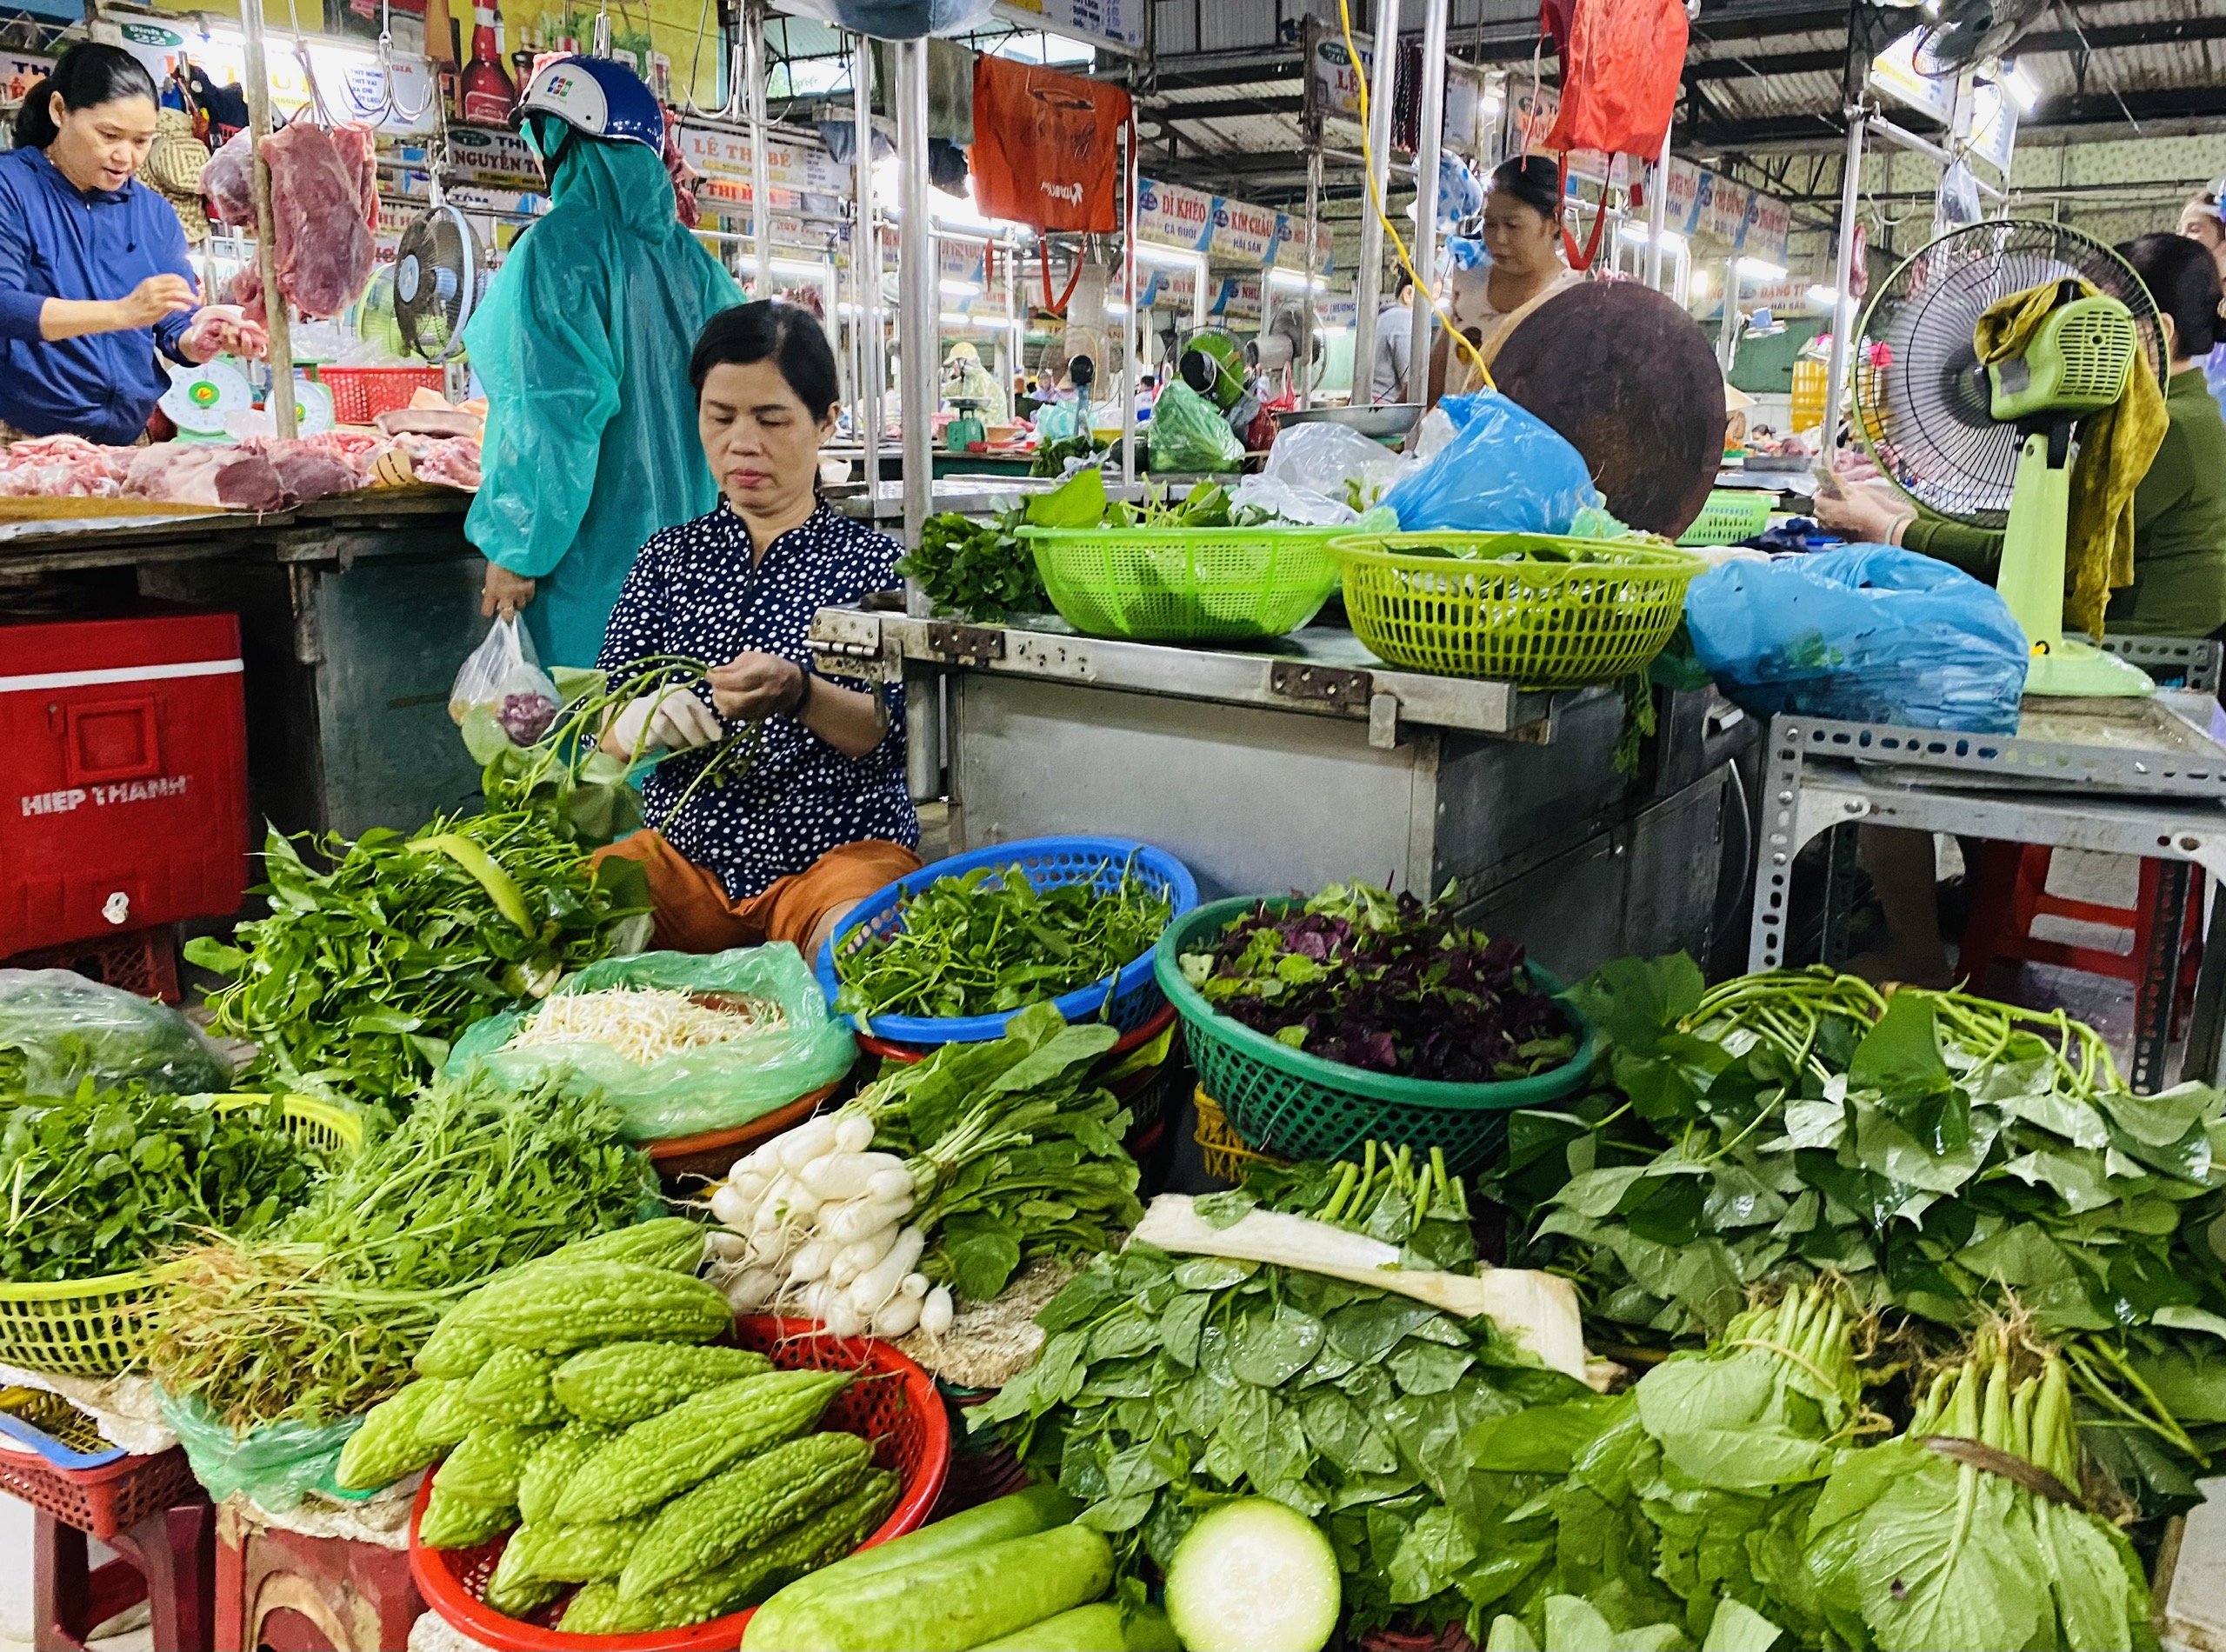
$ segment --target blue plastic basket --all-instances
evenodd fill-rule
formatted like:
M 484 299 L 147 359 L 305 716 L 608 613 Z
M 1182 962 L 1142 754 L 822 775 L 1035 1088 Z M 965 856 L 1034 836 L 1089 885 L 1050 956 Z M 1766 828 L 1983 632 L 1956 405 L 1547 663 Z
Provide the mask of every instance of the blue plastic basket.
M 1176 920 L 1199 903 L 1195 881 L 1183 863 L 1161 849 L 1132 840 L 1096 836 L 1048 836 L 990 846 L 949 857 L 891 883 L 863 900 L 845 918 L 818 954 L 816 972 L 830 1006 L 841 988 L 834 961 L 836 948 L 855 949 L 870 936 L 885 936 L 903 927 L 902 901 L 940 879 L 982 869 L 1021 868 L 1036 888 L 1044 889 L 1087 881 L 1103 891 L 1116 889 L 1125 870 L 1170 903 Z M 1069 1023 L 1103 1021 L 1125 1032 L 1141 1026 L 1163 1006 L 1165 999 L 1153 976 L 1153 949 L 1148 949 L 1110 979 L 1068 992 L 1052 1002 Z M 987 1016 L 933 1018 L 879 1015 L 858 1029 L 886 1041 L 917 1044 L 989 1041 L 1003 1036 L 1012 1011 Z

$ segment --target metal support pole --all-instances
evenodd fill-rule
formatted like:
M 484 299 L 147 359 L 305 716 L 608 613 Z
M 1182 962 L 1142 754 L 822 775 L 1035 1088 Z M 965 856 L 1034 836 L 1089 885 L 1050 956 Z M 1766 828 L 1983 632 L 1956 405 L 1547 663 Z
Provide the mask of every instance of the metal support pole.
M 917 548 L 932 496 L 932 444 L 937 405 L 938 270 L 930 219 L 927 47 L 923 39 L 896 43 L 896 92 L 902 203 L 899 242 L 899 332 L 903 456 L 903 542 L 907 549 Z
M 1403 399 L 1414 403 L 1426 399 L 1434 313 L 1430 291 L 1436 280 L 1437 245 L 1437 200 L 1446 77 L 1446 43 L 1450 0 L 1426 0 L 1421 79 L 1421 100 L 1416 159 L 1416 236 L 1413 250 L 1418 277 L 1412 309 L 1408 382 Z
M 1309 149 L 1307 189 L 1304 223 L 1304 302 L 1301 312 L 1301 331 L 1298 402 L 1301 410 L 1313 407 L 1313 355 L 1316 335 L 1316 283 L 1317 271 L 1316 239 L 1324 162 L 1318 143 Z
M 853 422 L 860 425 L 863 449 L 863 469 L 869 499 L 877 501 L 880 479 L 880 449 L 883 428 L 883 392 L 886 383 L 882 297 L 881 249 L 872 164 L 871 77 L 872 52 L 870 37 L 859 34 L 854 43 L 855 209 L 852 249 L 854 325 L 859 363 L 859 392 Z
M 1122 479 L 1124 484 L 1133 483 L 1136 475 L 1136 348 L 1138 335 L 1136 242 L 1137 232 L 1137 144 L 1134 122 L 1122 127 L 1119 137 L 1124 210 L 1123 246 L 1123 288 L 1122 398 Z
M 1717 344 L 1717 351 L 1720 366 L 1728 382 L 1733 367 L 1736 351 L 1739 321 L 1737 306 L 1740 283 L 1739 256 L 1736 252 L 1726 258 L 1722 317 Z
M 290 440 L 297 435 L 297 424 L 288 305 L 277 285 L 275 228 L 269 168 L 262 152 L 270 132 L 270 102 L 262 0 L 240 0 L 252 151 L 251 190 L 257 221 L 256 264 L 264 297 L 271 390 L 267 403 L 277 437 Z
M 743 7 L 743 22 L 749 135 L 750 143 L 753 254 L 756 269 L 755 296 L 765 300 L 773 296 L 771 264 L 773 243 L 770 213 L 769 157 L 767 148 L 766 59 L 764 33 L 764 8 L 759 0 L 752 0 Z
M 1645 284 L 1650 289 L 1660 290 L 1666 218 L 1667 189 L 1671 161 L 1671 130 L 1666 129 L 1659 157 L 1650 170 L 1649 184 L 1648 223 L 1648 244 L 1644 270 Z
M 1852 356 L 1851 333 L 1856 316 L 1852 293 L 1855 230 L 1859 209 L 1860 178 L 1868 114 L 1862 104 L 1851 104 L 1845 111 L 1848 130 L 1839 216 L 1839 239 L 1835 270 L 1835 314 L 1829 363 L 1820 464 L 1829 471 L 1836 457 L 1842 429 L 1842 412 Z
M 1373 157 L 1374 197 L 1364 191 L 1360 255 L 1356 278 L 1353 405 L 1370 404 L 1378 310 L 1383 307 L 1383 228 L 1375 203 L 1378 198 L 1388 210 L 1391 173 L 1392 117 L 1396 93 L 1396 64 L 1401 0 L 1376 0 L 1370 91 L 1369 153 Z

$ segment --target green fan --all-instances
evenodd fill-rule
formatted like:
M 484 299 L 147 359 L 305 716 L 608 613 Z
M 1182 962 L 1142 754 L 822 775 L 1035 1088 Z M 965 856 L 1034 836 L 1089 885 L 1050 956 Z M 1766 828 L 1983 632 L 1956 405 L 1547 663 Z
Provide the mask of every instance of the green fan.
M 2033 645 L 2025 692 L 2034 696 L 2118 696 L 2151 693 L 2154 684 L 2143 671 L 2062 630 L 2070 483 L 2079 420 L 2117 403 L 2128 389 L 2137 354 L 2146 351 L 2160 384 L 2168 368 L 2154 302 L 2135 271 L 2107 245 L 2057 223 L 1998 219 L 1965 226 L 1934 241 L 1901 264 L 1874 298 L 1857 335 L 1867 345 L 1851 389 L 1856 423 L 1880 470 L 1914 501 L 1938 515 L 2004 534 L 1996 587 Z M 2053 303 L 2020 356 L 1989 364 L 1979 363 L 1973 335 L 1983 312 L 2002 298 L 2053 286 Z

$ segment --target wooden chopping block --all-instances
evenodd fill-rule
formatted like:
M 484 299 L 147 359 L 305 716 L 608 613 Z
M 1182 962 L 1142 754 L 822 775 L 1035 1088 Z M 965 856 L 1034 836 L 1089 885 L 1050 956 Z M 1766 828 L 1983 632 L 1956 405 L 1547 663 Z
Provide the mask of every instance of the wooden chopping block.
M 1563 436 L 1583 456 L 1611 513 L 1629 525 L 1674 539 L 1701 515 L 1720 466 L 1727 416 L 1723 374 L 1700 327 L 1670 297 L 1632 282 L 1590 282 L 1566 289 L 1517 324 L 1497 351 L 1491 372 L 1499 390 Z

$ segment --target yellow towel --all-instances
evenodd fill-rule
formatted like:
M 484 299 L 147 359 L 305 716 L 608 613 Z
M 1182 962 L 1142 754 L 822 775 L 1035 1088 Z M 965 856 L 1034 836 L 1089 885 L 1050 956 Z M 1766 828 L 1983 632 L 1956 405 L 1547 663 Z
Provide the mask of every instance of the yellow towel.
M 2161 446 L 2169 423 L 2166 405 L 2146 351 L 2137 350 L 2125 392 L 2114 405 L 2083 416 L 2077 425 L 2078 449 L 2070 479 L 2067 549 L 2067 621 L 2099 637 L 2110 591 L 2134 583 L 2134 495 Z M 1985 310 L 1975 329 L 1974 343 L 1980 362 L 1992 364 L 2021 354 L 2056 303 L 2060 283 L 2049 282 L 1998 301 Z M 2096 296 L 2093 284 L 2081 281 L 2082 296 Z

